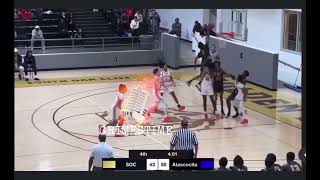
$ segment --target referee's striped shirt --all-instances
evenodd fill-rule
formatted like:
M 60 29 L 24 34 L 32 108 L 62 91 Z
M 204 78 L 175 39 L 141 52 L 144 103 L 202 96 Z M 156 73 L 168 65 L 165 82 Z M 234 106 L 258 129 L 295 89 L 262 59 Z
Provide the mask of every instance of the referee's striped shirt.
M 181 128 L 181 129 L 174 132 L 173 135 L 172 140 L 171 138 L 170 144 L 175 147 L 175 150 L 193 150 L 194 148 L 194 146 L 198 145 L 198 143 L 195 132 L 186 128 Z

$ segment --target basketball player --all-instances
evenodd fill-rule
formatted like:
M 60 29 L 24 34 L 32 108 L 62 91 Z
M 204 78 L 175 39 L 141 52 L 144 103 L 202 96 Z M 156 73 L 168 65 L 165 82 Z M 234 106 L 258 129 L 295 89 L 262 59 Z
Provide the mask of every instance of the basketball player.
M 235 88 L 233 92 L 230 94 L 226 100 L 228 111 L 226 118 L 230 117 L 231 111 L 231 101 L 234 100 L 235 97 L 237 93 L 237 89 Z M 246 85 L 246 79 L 249 75 L 249 72 L 246 70 L 240 75 L 237 76 L 242 76 L 243 84 Z M 240 115 L 239 114 L 238 109 L 236 108 L 234 108 L 236 112 L 237 113 L 233 116 L 231 117 L 236 118 Z M 244 92 L 245 92 L 244 96 L 244 100 L 246 100 L 246 97 L 248 93 L 247 92 L 246 88 L 244 88 Z
M 207 100 L 207 96 L 209 96 L 210 99 L 213 106 L 213 114 L 215 114 L 216 110 L 216 102 L 215 102 L 213 94 L 214 94 L 214 90 L 212 84 L 213 83 L 212 78 L 212 73 L 214 68 L 214 64 L 210 62 L 208 62 L 204 68 L 201 74 L 201 76 L 199 82 L 201 82 L 200 86 L 201 88 L 201 93 L 203 100 L 203 105 L 205 117 L 206 119 L 208 118 L 207 111 L 207 103 L 206 105 Z
M 174 90 L 175 84 L 171 75 L 171 73 L 166 64 L 159 66 L 162 67 L 162 71 L 160 73 L 160 80 L 161 88 L 160 95 L 163 96 L 164 94 L 164 92 L 168 92 L 173 98 L 177 105 L 179 111 L 183 111 L 185 108 L 185 106 L 180 105 L 178 100 L 175 94 Z
M 201 58 L 202 59 L 201 63 L 200 74 L 188 81 L 187 80 L 187 85 L 190 86 L 192 82 L 193 81 L 199 78 L 200 78 L 201 74 L 202 71 L 206 64 L 212 62 L 212 58 L 210 54 L 208 45 L 204 45 L 201 43 L 199 43 L 199 48 L 201 48 L 201 50 L 198 55 L 194 61 L 195 61 L 195 65 L 194 69 L 196 69 L 197 63 L 198 58 Z M 196 87 L 197 87 L 200 92 L 200 87 L 197 83 Z
M 219 94 L 221 109 L 221 115 L 225 116 L 223 105 L 223 98 L 224 88 L 223 77 L 224 75 L 228 75 L 220 66 L 220 59 L 218 55 L 216 58 L 216 59 L 213 64 L 214 64 L 213 75 L 213 86 L 215 98 L 216 102 L 218 98 L 218 94 Z
M 244 80 L 243 76 L 238 76 L 236 82 L 236 86 L 237 92 L 235 97 L 233 101 L 233 105 L 236 110 L 237 108 L 239 115 L 236 116 L 238 117 L 240 115 L 243 120 L 242 119 L 241 123 L 245 123 L 244 112 L 244 93 L 245 95 L 244 88 Z
M 118 93 L 114 104 L 112 108 L 113 110 L 113 123 L 116 124 L 118 125 L 116 126 L 123 126 L 125 122 L 125 120 L 123 116 L 121 114 L 121 107 L 126 91 L 127 93 L 127 89 L 126 85 L 120 83 Z M 118 133 L 121 133 L 117 131 L 115 135 L 116 136 L 124 136 Z
M 166 102 L 164 100 L 163 96 L 161 94 L 161 87 L 160 80 L 159 75 L 160 77 L 160 73 L 158 69 L 158 68 L 157 68 L 153 70 L 154 79 L 153 90 L 154 100 L 153 104 L 151 108 L 152 110 L 150 111 L 157 111 L 160 103 L 161 104 L 163 105 L 164 116 L 165 114 L 164 122 L 170 122 L 171 120 L 169 116 L 168 118 L 168 114 L 167 110 L 168 106 Z

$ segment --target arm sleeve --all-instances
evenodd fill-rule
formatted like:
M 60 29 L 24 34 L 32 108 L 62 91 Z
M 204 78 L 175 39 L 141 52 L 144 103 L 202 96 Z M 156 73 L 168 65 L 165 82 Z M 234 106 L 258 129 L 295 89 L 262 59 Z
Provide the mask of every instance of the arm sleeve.
M 176 145 L 177 138 L 176 133 L 173 133 L 173 135 L 171 139 L 170 144 L 174 146 Z
M 193 143 L 194 145 L 198 145 L 198 141 L 195 133 L 193 131 Z

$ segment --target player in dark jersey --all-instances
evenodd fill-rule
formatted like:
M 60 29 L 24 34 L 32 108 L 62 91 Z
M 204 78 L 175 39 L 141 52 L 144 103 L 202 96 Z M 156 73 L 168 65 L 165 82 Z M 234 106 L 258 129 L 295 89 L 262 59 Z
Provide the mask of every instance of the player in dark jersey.
M 288 152 L 287 155 L 287 163 L 282 166 L 282 171 L 301 171 L 301 165 L 295 161 L 294 162 L 295 156 L 296 155 L 292 152 Z
M 232 102 L 237 94 L 237 88 L 235 88 L 232 93 L 228 96 L 226 100 L 228 111 L 226 118 L 230 117 L 231 111 L 231 100 Z M 246 82 L 246 78 L 249 76 L 249 72 L 246 70 L 240 75 L 237 76 L 242 76 L 243 83 L 245 86 Z M 234 107 L 234 108 L 236 112 L 236 113 L 233 117 L 233 118 L 237 118 L 239 115 L 238 109 Z M 244 100 L 246 100 L 247 92 L 246 88 L 244 88 L 246 93 L 244 95 Z M 238 77 L 237 78 L 238 80 Z
M 214 62 L 215 68 L 214 66 L 213 73 L 213 77 L 212 75 L 213 82 L 213 86 L 215 97 L 216 103 L 219 95 L 221 108 L 221 115 L 225 115 L 223 107 L 223 102 L 224 84 L 223 82 L 224 76 L 225 75 L 231 76 L 228 74 L 221 68 L 220 64 L 220 59 L 218 56 L 217 58 Z
M 203 69 L 206 65 L 208 63 L 212 62 L 212 55 L 211 57 L 209 47 L 208 45 L 204 45 L 201 43 L 199 43 L 199 47 L 201 50 L 198 54 L 195 60 L 195 65 L 194 69 L 196 69 L 197 64 L 197 60 L 200 58 L 202 59 L 201 63 L 200 74 L 188 81 L 187 80 L 187 85 L 190 86 L 192 82 L 193 81 L 200 78 L 201 74 L 201 73 Z M 201 91 L 200 89 L 200 85 L 198 85 L 202 82 L 201 81 L 195 86 L 197 87 L 199 91 Z

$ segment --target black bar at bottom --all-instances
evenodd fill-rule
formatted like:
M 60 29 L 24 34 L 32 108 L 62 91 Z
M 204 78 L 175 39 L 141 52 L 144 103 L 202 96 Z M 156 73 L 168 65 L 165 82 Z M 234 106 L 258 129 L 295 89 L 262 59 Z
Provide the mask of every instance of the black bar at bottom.
M 103 169 L 108 170 L 146 170 L 146 160 L 144 159 L 135 159 L 121 158 L 117 159 L 119 158 L 115 159 L 103 159 Z

